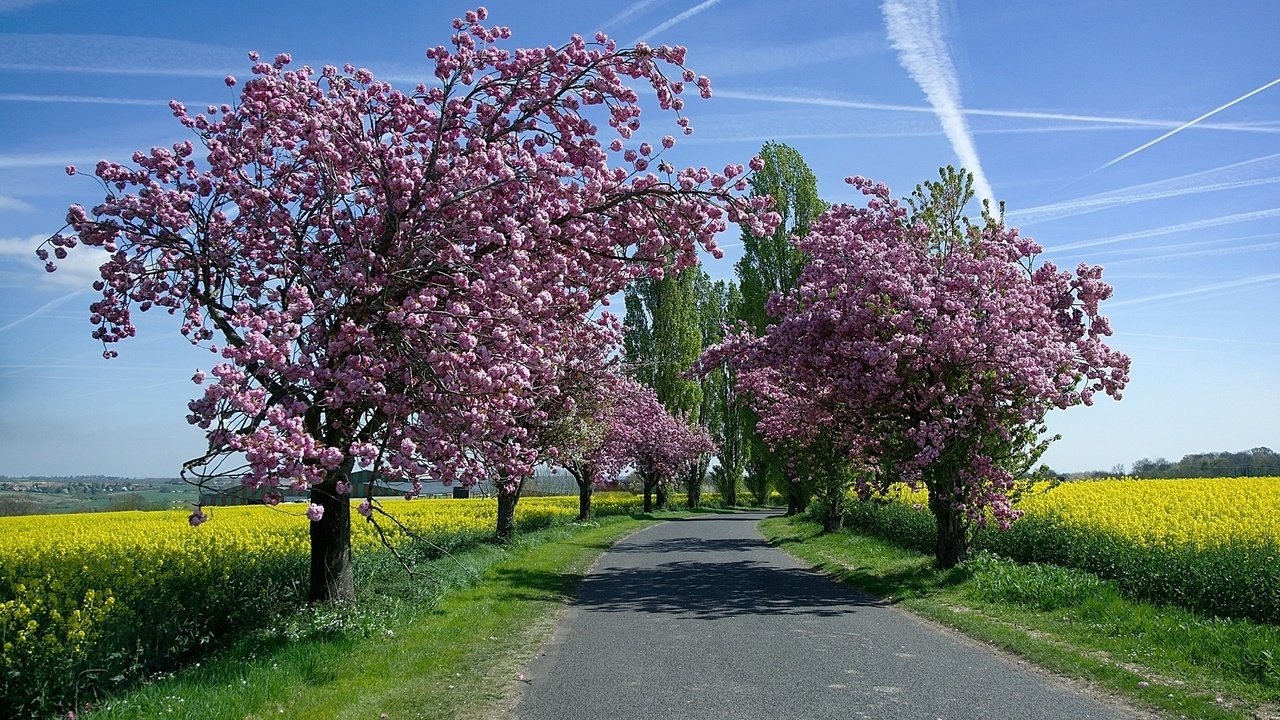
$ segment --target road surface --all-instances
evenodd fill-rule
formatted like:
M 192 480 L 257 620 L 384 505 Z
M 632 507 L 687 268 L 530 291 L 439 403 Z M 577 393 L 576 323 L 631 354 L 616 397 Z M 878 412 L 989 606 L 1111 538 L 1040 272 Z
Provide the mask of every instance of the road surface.
M 565 612 L 553 636 L 525 672 L 526 683 L 515 712 L 521 720 L 623 720 L 823 718 L 893 720 L 955 720 L 1007 718 L 1082 720 L 1150 717 L 1029 667 L 1006 655 L 851 590 L 765 543 L 757 529 L 762 512 L 731 515 L 709 515 L 658 524 L 627 538 L 603 555 L 584 581 L 579 599 Z

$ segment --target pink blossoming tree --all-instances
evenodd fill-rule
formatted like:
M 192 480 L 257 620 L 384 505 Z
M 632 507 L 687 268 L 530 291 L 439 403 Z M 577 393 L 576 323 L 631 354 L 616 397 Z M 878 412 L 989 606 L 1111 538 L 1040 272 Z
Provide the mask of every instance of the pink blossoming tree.
M 640 143 L 640 95 L 626 83 L 639 80 L 687 134 L 683 93 L 690 87 L 709 97 L 710 82 L 685 68 L 683 47 L 619 47 L 605 36 L 574 37 L 561 48 L 507 50 L 508 28 L 486 26 L 482 8 L 455 22 L 451 46 L 430 49 L 436 78 L 406 93 L 353 66 L 291 69 L 287 53 L 254 64 L 236 103 L 193 114 L 175 100 L 170 107 L 195 140 L 136 152 L 130 165 L 102 160 L 93 171 L 108 193 L 96 207 L 70 206 L 66 227 L 38 250 L 59 259 L 80 245 L 106 250 L 91 319 L 110 358 L 115 343 L 135 335 L 134 312 L 158 309 L 180 319 L 182 335 L 221 358 L 209 371 L 195 374 L 204 394 L 190 403 L 189 422 L 207 431 L 208 453 L 185 464 L 183 475 L 201 484 L 232 476 L 253 487 L 308 489 L 311 496 L 312 600 L 352 600 L 349 475 L 357 465 L 416 484 L 428 477 L 467 484 L 491 477 L 511 491 L 544 451 L 531 437 L 532 417 L 558 394 L 564 340 L 599 301 L 641 274 L 693 265 L 699 247 L 718 254 L 714 238 L 729 222 L 756 223 L 763 234 L 776 219 L 735 194 L 746 188 L 745 167 L 675 169 L 662 156 L 675 138 Z M 601 122 L 613 139 L 598 138 Z
M 958 214 L 972 196 L 964 174 L 944 171 L 942 180 L 919 189 L 910 211 L 890 197 L 888 188 L 857 177 L 847 180 L 867 196 L 867 206 L 834 205 L 796 245 L 810 258 L 795 289 L 771 299 L 768 310 L 775 319 L 762 338 L 743 333 L 706 353 L 700 364 L 704 369 L 727 361 L 738 373 L 737 389 L 761 416 L 760 431 L 776 446 L 820 448 L 834 460 L 832 466 L 812 469 L 826 487 L 828 528 L 837 527 L 846 489 L 854 484 L 864 495 L 895 480 L 927 487 L 938 528 L 936 561 L 947 568 L 966 557 L 968 526 L 993 519 L 1002 526 L 1018 516 L 1008 500 L 1015 476 L 1033 463 L 1054 438 L 1045 436 L 1044 419 L 1049 409 L 1091 404 L 1099 392 L 1119 399 L 1128 379 L 1129 359 L 1103 342 L 1112 332 L 1098 305 L 1112 294 L 1098 267 L 1082 264 L 1072 273 L 1035 259 L 1041 247 L 988 215 L 975 227 Z
M 644 491 L 644 512 L 654 510 L 653 497 L 655 493 L 665 494 L 681 473 L 702 456 L 716 452 L 715 445 L 705 428 L 700 426 L 692 427 L 685 421 L 672 416 L 658 399 L 653 390 L 629 378 L 620 379 L 608 435 L 603 452 L 617 464 L 624 460 L 633 467 L 642 480 Z

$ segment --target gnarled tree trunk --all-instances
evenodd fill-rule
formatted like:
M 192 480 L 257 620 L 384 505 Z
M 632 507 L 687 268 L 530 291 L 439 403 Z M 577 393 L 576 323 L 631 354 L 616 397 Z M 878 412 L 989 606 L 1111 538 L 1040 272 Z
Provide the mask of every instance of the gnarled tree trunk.
M 942 493 L 934 493 L 931 488 L 929 504 L 931 510 L 935 517 L 937 526 L 937 536 L 935 550 L 935 561 L 938 568 L 945 569 L 951 568 L 968 558 L 967 522 L 963 510 L 954 508 Z
M 349 498 L 335 493 L 338 480 L 348 480 L 354 463 L 350 459 L 330 473 L 323 483 L 311 488 L 310 501 L 324 509 L 320 520 L 310 522 L 311 555 L 308 600 L 313 603 L 334 602 L 354 602 L 355 594 L 352 570 L 350 504 Z
M 497 539 L 502 542 L 507 542 L 515 538 L 516 530 L 514 513 L 524 482 L 523 478 L 514 484 L 502 482 L 498 483 L 498 508 L 496 532 Z
M 655 489 L 656 510 L 664 511 L 668 509 L 668 493 L 666 483 L 662 482 L 657 482 Z
M 590 520 L 592 516 L 592 505 L 591 505 L 594 488 L 594 484 L 592 482 L 579 479 L 577 482 L 579 487 L 579 512 L 578 521 L 583 522 Z

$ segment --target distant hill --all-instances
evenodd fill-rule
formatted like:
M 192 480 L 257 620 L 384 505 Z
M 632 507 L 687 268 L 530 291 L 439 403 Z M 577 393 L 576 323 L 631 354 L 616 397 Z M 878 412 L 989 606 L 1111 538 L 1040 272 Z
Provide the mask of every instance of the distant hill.
M 139 478 L 97 475 L 61 476 L 12 476 L 0 475 L 0 483 L 49 483 L 64 484 L 141 485 L 152 485 L 176 483 L 182 483 L 181 478 Z

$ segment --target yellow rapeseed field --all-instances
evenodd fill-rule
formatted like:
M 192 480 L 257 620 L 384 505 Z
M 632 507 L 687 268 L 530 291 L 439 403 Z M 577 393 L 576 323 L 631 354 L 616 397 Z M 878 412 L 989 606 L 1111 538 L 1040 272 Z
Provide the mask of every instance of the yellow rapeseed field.
M 0 702 L 13 685 L 67 673 L 101 653 L 108 636 L 128 635 L 143 625 L 166 626 L 179 635 L 169 653 L 185 652 L 184 647 L 202 642 L 201 634 L 217 633 L 217 623 L 243 623 L 274 603 L 299 597 L 298 587 L 305 587 L 309 547 L 309 525 L 303 505 L 210 508 L 208 522 L 191 528 L 186 511 L 121 512 L 0 518 L 0 659 Z M 395 498 L 380 504 L 411 532 L 448 546 L 492 535 L 496 526 L 496 499 L 403 501 Z M 516 510 L 517 527 L 528 529 L 571 520 L 578 515 L 578 497 L 522 498 Z M 640 499 L 628 493 L 598 493 L 593 508 L 601 516 L 639 510 Z M 353 510 L 353 544 L 357 551 L 373 549 L 381 542 L 371 525 Z M 384 517 L 376 516 L 392 543 L 404 542 L 404 534 Z
M 1065 526 L 1104 533 L 1146 546 L 1190 546 L 1202 548 L 1241 544 L 1249 545 L 1280 544 L 1280 477 L 1141 479 L 1108 478 L 1103 480 L 1066 482 L 1051 488 L 1045 482 L 1032 487 L 1015 506 L 1029 518 L 1045 518 Z M 889 499 L 922 507 L 927 501 L 927 490 L 913 491 L 899 484 L 884 494 Z
M 1280 477 L 1248 478 L 1156 479 L 1147 480 L 1125 479 L 1065 483 L 1045 493 L 1032 493 L 1017 506 L 1030 516 L 1051 515 L 1058 522 L 1082 528 L 1105 532 L 1144 545 L 1186 545 L 1206 547 L 1240 544 L 1280 544 Z

